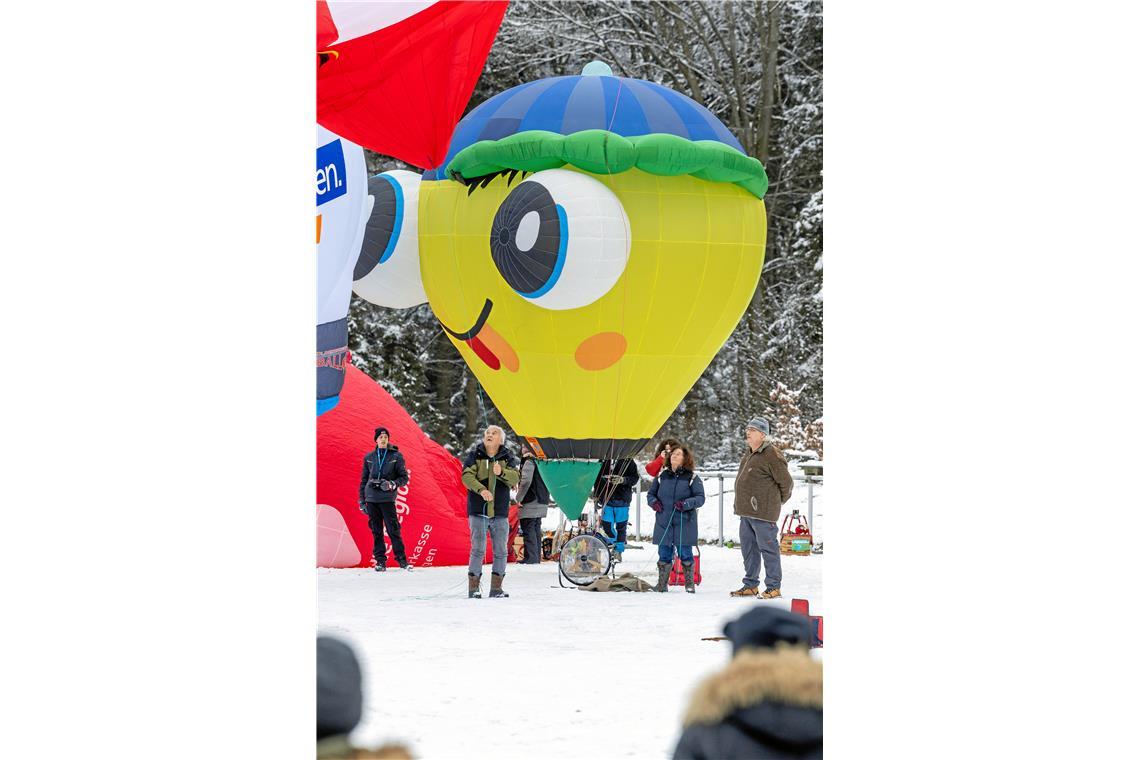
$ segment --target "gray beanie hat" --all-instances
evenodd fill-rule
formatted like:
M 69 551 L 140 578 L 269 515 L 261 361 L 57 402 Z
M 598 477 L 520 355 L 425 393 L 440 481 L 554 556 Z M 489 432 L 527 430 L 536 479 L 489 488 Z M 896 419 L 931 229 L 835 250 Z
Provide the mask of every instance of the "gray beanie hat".
M 347 734 L 359 723 L 362 713 L 362 675 L 359 663 L 353 650 L 347 643 L 329 636 L 318 636 L 317 641 L 317 654 L 316 658 L 317 672 L 317 738 L 321 739 L 331 735 Z
M 760 417 L 756 417 L 749 420 L 745 428 L 753 428 L 767 435 L 770 433 L 768 420 Z
M 750 611 L 725 625 L 724 632 L 731 642 L 734 656 L 744 647 L 765 648 L 773 648 L 780 642 L 807 647 L 812 641 L 812 625 L 808 617 L 785 610 L 769 607 L 762 607 Z

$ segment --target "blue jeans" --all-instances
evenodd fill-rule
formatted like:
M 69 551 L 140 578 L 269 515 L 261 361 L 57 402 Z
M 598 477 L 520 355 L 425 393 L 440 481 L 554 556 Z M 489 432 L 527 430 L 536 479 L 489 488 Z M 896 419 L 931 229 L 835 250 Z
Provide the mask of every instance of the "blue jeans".
M 778 530 L 776 523 L 742 516 L 740 523 L 740 534 L 745 570 L 743 581 L 744 587 L 755 588 L 759 586 L 759 573 L 762 561 L 765 569 L 765 589 L 779 589 L 782 581 L 782 572 L 779 547 Z
M 674 548 L 676 552 L 680 556 L 682 563 L 688 563 L 693 561 L 693 547 L 684 545 L 675 547 L 670 544 L 660 544 L 658 548 L 660 562 L 671 563 L 675 555 Z
M 487 518 L 480 515 L 468 516 L 471 540 L 469 563 L 469 574 L 480 576 L 485 557 L 487 532 L 491 535 L 493 557 L 492 568 L 494 574 L 505 575 L 507 560 L 507 539 L 509 532 L 509 523 L 506 516 Z

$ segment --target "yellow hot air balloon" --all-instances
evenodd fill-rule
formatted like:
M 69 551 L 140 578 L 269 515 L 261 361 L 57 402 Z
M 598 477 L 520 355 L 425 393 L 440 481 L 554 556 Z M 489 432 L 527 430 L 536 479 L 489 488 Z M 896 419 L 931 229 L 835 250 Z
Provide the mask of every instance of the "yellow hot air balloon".
M 365 283 L 385 280 L 388 291 L 423 292 L 448 335 L 515 432 L 526 439 L 541 460 L 592 460 L 594 470 L 574 476 L 583 500 L 599 459 L 632 456 L 658 431 L 734 329 L 755 291 L 763 264 L 766 227 L 763 196 L 768 184 L 763 168 L 710 112 L 686 97 L 654 83 L 601 73 L 538 80 L 501 93 L 472 111 L 456 128 L 445 165 L 424 175 L 418 186 L 418 218 L 383 221 L 399 239 L 403 228 L 419 230 L 394 244 L 391 236 L 371 235 L 357 267 L 357 293 L 387 306 Z M 418 250 L 420 282 L 386 271 L 382 259 L 401 245 Z M 392 216 L 392 206 L 378 200 L 373 210 Z M 558 499 L 559 486 L 543 473 Z

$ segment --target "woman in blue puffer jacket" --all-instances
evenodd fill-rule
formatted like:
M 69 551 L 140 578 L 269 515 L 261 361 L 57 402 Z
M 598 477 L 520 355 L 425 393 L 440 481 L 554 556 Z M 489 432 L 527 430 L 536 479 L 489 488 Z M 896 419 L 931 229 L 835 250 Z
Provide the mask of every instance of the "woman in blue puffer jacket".
M 686 591 L 695 594 L 693 548 L 698 539 L 696 511 L 706 501 L 701 478 L 695 475 L 693 458 L 688 446 L 680 445 L 673 448 L 666 468 L 655 478 L 648 492 L 647 501 L 656 514 L 653 541 L 659 547 L 658 582 L 655 591 L 667 592 L 669 573 L 675 553 L 679 555 L 684 573 Z

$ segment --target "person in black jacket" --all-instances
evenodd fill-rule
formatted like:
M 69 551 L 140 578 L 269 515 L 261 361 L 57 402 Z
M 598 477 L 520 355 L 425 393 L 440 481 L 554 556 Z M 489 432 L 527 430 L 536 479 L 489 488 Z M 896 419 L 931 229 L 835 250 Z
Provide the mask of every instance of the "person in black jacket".
M 376 572 L 386 571 L 386 556 L 384 538 L 384 530 L 386 525 L 392 546 L 393 553 L 400 567 L 406 570 L 411 569 L 407 560 L 396 510 L 397 489 L 407 485 L 409 479 L 403 457 L 396 446 L 389 444 L 389 431 L 384 427 L 377 427 L 374 434 L 376 448 L 364 457 L 362 474 L 359 489 L 359 503 L 361 511 L 367 515 L 374 540 L 373 553 Z
M 352 647 L 340 639 L 326 635 L 319 635 L 316 644 L 316 724 L 317 737 L 316 754 L 317 760 L 362 760 L 369 758 L 395 760 L 411 760 L 412 756 L 406 746 L 391 743 L 375 749 L 358 746 L 349 741 L 348 736 L 358 724 L 363 714 L 364 696 L 360 663 Z
M 493 553 L 490 598 L 504 598 L 509 596 L 502 587 L 507 561 L 507 541 L 509 529 L 510 490 L 519 483 L 520 476 L 518 460 L 505 444 L 505 434 L 501 427 L 492 424 L 485 429 L 482 440 L 465 457 L 461 480 L 468 490 L 467 510 L 471 540 L 468 574 L 468 598 L 481 598 L 480 582 L 486 547 L 486 536 L 490 533 Z
M 519 564 L 540 564 L 542 537 L 541 523 L 551 503 L 550 494 L 543 480 L 533 452 L 523 445 L 521 453 L 522 462 L 517 492 L 517 499 L 520 505 L 519 514 L 519 527 L 524 539 L 525 559 Z
M 810 656 L 811 626 L 808 617 L 772 607 L 759 607 L 728 623 L 723 630 L 732 643 L 733 657 L 724 670 L 706 679 L 694 692 L 684 719 L 684 729 L 673 754 L 674 760 L 731 760 L 735 758 L 754 760 L 812 760 L 823 757 L 823 684 L 822 663 Z
M 637 467 L 632 459 L 618 459 L 614 460 L 604 460 L 594 485 L 593 493 L 597 506 L 602 508 L 601 523 L 603 530 L 613 541 L 616 563 L 621 561 L 625 546 L 630 504 L 632 500 L 632 488 L 640 478 Z

